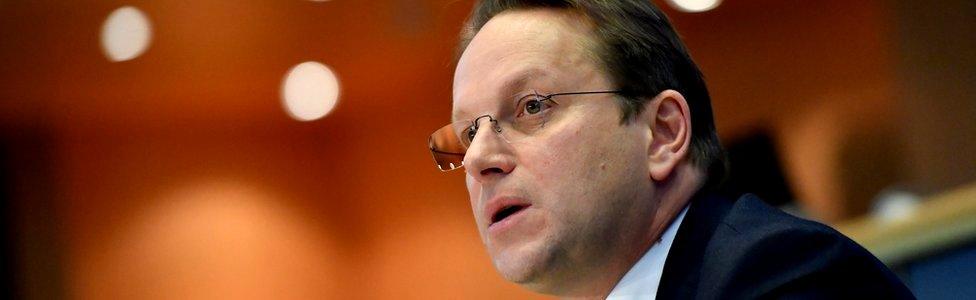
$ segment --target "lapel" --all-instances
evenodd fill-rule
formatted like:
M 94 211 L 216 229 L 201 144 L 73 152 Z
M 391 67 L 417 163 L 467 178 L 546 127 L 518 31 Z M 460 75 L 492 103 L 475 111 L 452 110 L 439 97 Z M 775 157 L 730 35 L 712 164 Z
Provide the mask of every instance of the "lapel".
M 702 276 L 704 258 L 707 257 L 706 249 L 713 238 L 716 230 L 732 207 L 732 202 L 726 198 L 718 196 L 701 190 L 692 200 L 689 210 L 680 227 L 667 257 L 657 295 L 657 299 L 688 299 L 696 297 L 696 291 L 700 291 L 699 281 Z

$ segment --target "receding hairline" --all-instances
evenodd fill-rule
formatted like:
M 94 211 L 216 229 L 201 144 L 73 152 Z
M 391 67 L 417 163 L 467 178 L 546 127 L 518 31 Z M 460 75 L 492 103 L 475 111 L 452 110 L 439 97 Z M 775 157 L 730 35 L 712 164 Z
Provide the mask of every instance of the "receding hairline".
M 587 57 L 597 63 L 601 63 L 599 57 L 596 53 L 596 47 L 598 43 L 595 33 L 596 27 L 591 17 L 579 7 L 571 6 L 562 7 L 558 6 L 529 6 L 525 7 L 513 7 L 505 9 L 491 16 L 483 22 L 468 22 L 462 30 L 461 37 L 455 53 L 455 64 L 456 66 L 472 41 L 483 28 L 493 20 L 500 16 L 514 13 L 532 11 L 554 11 L 561 12 L 559 20 L 564 22 L 569 21 L 576 21 L 578 25 L 582 25 L 586 29 L 579 32 L 583 38 L 579 39 L 581 48 Z M 574 15 L 578 18 L 565 18 L 566 15 Z M 567 24 L 569 28 L 577 28 L 568 23 Z

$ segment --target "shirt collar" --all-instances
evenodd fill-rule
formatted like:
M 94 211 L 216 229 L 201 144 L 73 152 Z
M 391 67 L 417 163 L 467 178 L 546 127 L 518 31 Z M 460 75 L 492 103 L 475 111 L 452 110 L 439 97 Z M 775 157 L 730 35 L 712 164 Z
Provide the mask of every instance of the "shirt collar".
M 686 206 L 663 233 L 661 237 L 625 275 L 616 285 L 606 299 L 620 300 L 629 299 L 655 299 L 658 287 L 663 273 L 664 265 L 673 241 L 677 233 L 679 227 L 690 206 Z

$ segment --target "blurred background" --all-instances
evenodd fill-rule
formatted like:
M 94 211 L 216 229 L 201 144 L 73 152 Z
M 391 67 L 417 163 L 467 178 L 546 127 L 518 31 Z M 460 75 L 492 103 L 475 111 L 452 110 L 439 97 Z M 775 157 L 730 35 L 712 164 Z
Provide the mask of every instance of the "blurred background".
M 449 121 L 454 48 L 460 28 L 474 2 L 454 0 L 208 1 L 20 1 L 0 0 L 0 198 L 2 202 L 2 299 L 114 299 L 539 298 L 497 276 L 478 238 L 464 188 L 462 172 L 438 172 L 426 147 L 427 135 Z M 654 0 L 670 17 L 705 74 L 712 95 L 718 129 L 733 163 L 727 193 L 754 192 L 791 213 L 830 224 L 860 242 L 895 270 L 922 299 L 965 298 L 976 296 L 976 79 L 976 2 L 966 0 L 928 1 L 892 0 L 727 0 L 720 3 Z

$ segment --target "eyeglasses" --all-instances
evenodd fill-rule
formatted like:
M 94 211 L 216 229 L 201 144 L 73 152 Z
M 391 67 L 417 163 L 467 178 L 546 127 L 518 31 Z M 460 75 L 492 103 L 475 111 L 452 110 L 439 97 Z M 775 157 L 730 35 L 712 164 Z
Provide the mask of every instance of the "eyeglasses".
M 515 144 L 522 141 L 544 129 L 547 123 L 555 118 L 554 110 L 559 104 L 552 97 L 574 95 L 620 93 L 620 91 L 589 91 L 585 92 L 571 92 L 542 95 L 534 92 L 525 96 L 516 97 L 515 111 L 505 119 L 499 119 L 487 114 L 470 120 L 456 121 L 437 130 L 429 136 L 429 147 L 438 168 L 442 171 L 451 171 L 462 167 L 466 152 L 475 138 L 482 124 L 482 120 L 487 120 L 491 129 L 497 133 L 509 144 Z

